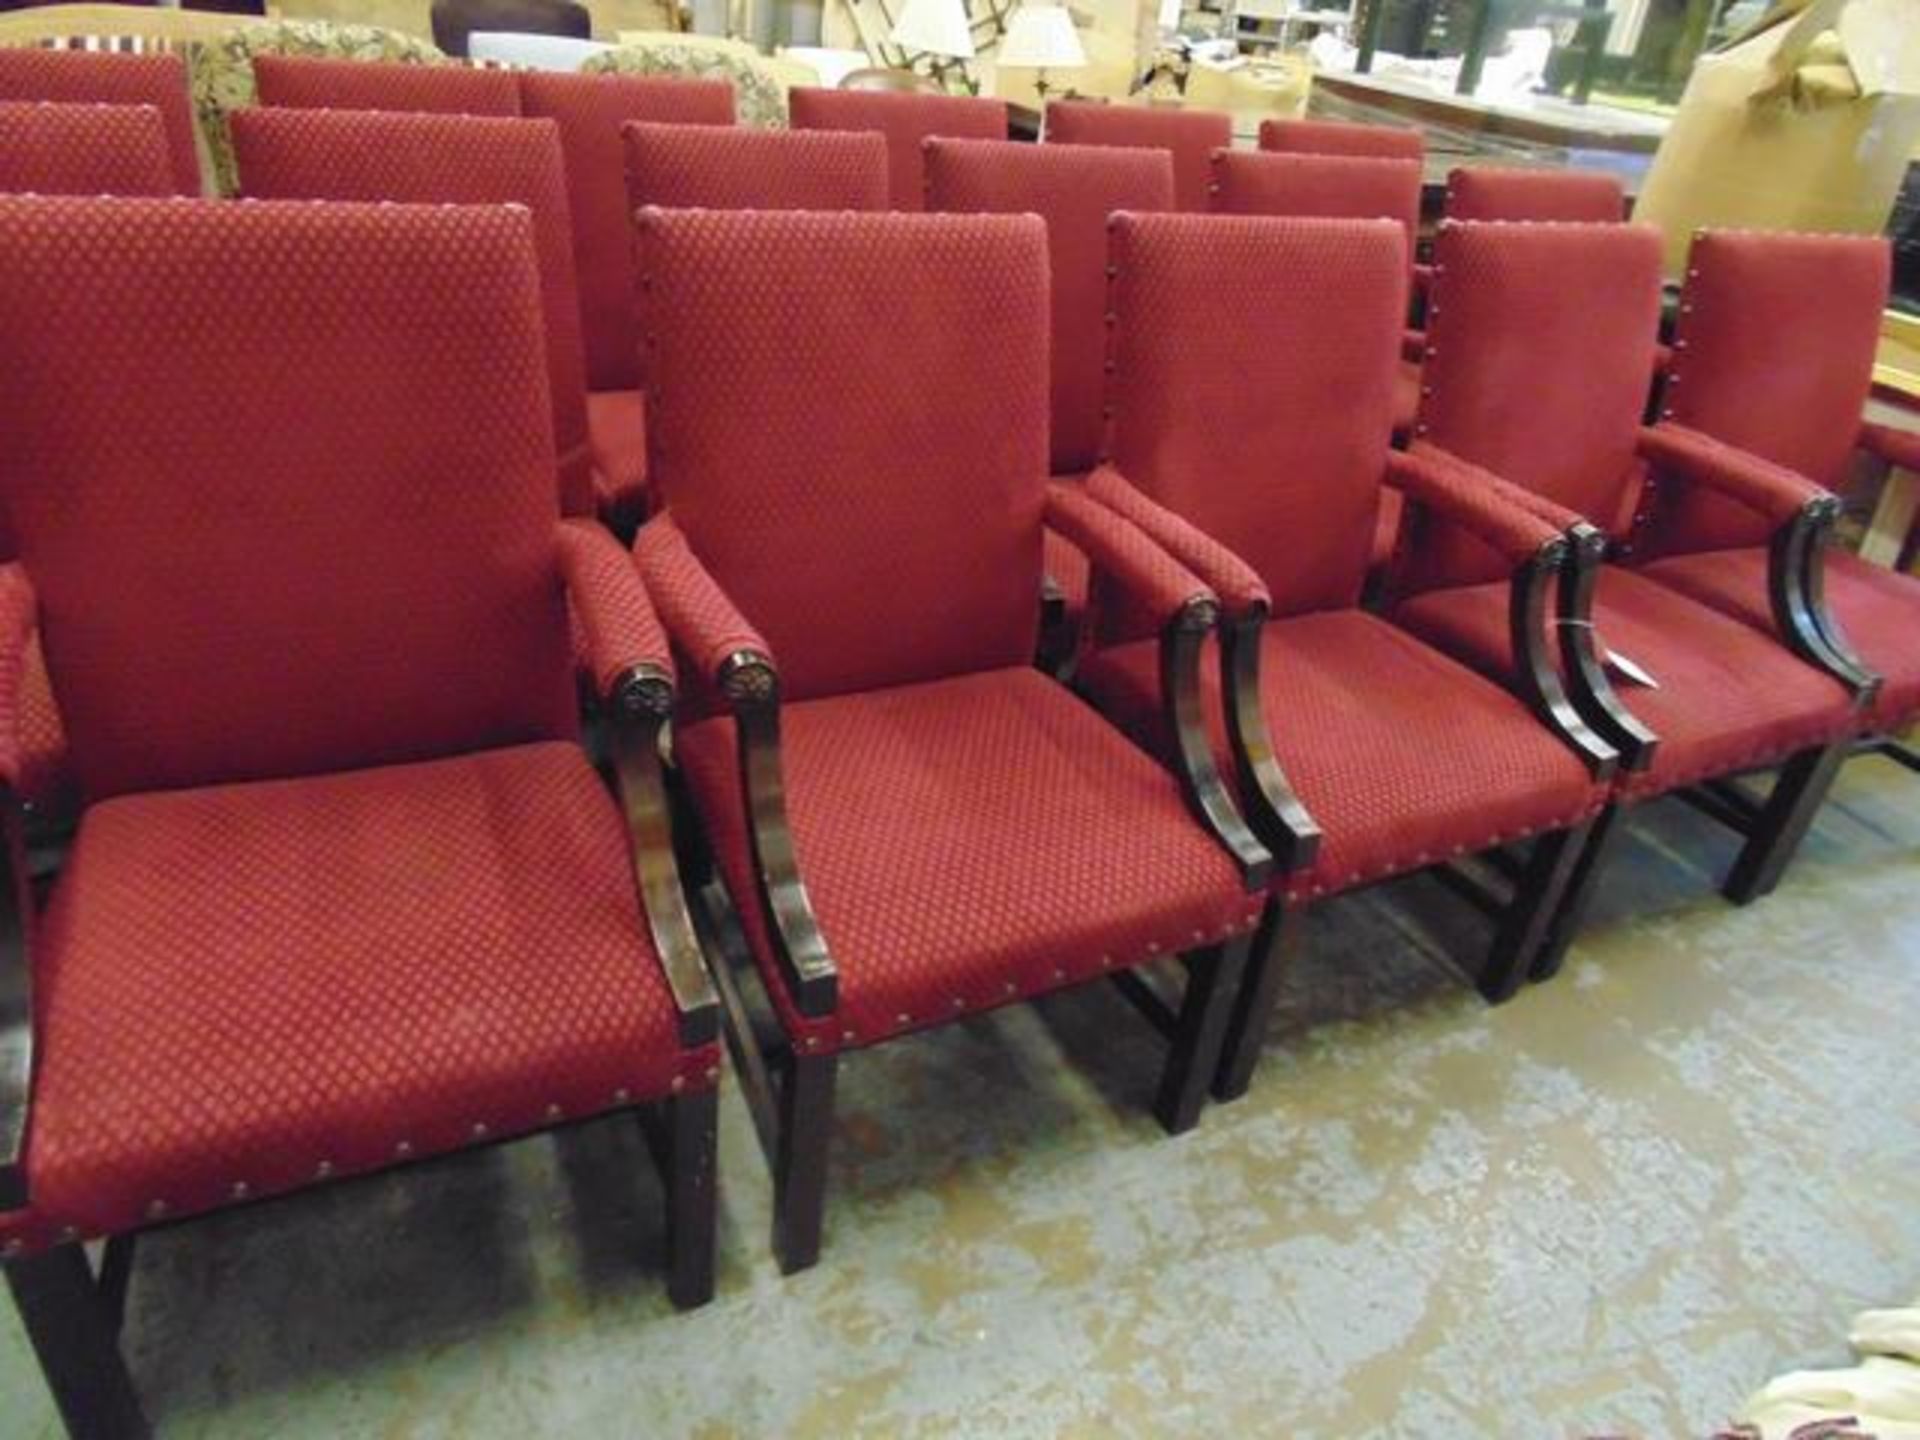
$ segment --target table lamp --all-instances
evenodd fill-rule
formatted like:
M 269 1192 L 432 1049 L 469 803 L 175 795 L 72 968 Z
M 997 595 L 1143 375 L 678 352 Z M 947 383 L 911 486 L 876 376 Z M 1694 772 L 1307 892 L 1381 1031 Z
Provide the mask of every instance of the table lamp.
M 889 34 L 889 40 L 911 54 L 926 54 L 967 60 L 976 54 L 971 23 L 963 0 L 908 0 Z
M 1013 12 L 1005 35 L 994 57 L 997 66 L 1036 69 L 1035 90 L 1044 104 L 1048 89 L 1047 70 L 1052 69 L 1074 69 L 1087 65 L 1086 55 L 1069 11 L 1060 4 L 1024 4 Z

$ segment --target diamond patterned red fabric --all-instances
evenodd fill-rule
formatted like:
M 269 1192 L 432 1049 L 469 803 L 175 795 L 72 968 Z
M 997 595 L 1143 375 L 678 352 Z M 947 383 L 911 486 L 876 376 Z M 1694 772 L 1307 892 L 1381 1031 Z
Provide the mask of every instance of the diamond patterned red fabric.
M 635 210 L 648 204 L 672 208 L 875 211 L 888 209 L 888 148 L 883 134 L 853 131 L 771 130 L 734 126 L 633 124 L 624 127 L 628 201 Z
M 1427 389 L 1416 433 L 1461 458 L 1561 503 L 1610 530 L 1632 503 L 1640 471 L 1635 452 L 1653 359 L 1660 303 L 1661 256 L 1659 232 L 1643 226 L 1474 222 L 1444 224 L 1435 243 L 1435 285 L 1427 332 L 1431 351 L 1423 373 Z M 1424 537 L 1399 583 L 1408 591 L 1504 578 L 1510 567 L 1478 541 L 1451 527 L 1434 526 Z
M 531 220 L 505 208 L 281 204 L 183 205 L 173 201 L 0 198 L 0 393 L 0 481 L 40 603 L 41 628 L 79 782 L 88 795 L 350 768 L 574 733 L 571 673 L 553 546 L 553 450 Z M 210 325 L 205 296 L 227 297 Z
M 1889 244 L 1878 237 L 1706 232 L 1692 246 L 1664 404 L 1667 417 L 1835 488 L 1845 481 L 1870 384 L 1890 278 Z M 1633 536 L 1634 553 L 1647 556 L 1765 544 L 1771 527 L 1763 517 L 1701 486 L 1657 484 Z
M 1824 556 L 1824 592 L 1829 612 L 1835 617 L 1844 636 L 1870 668 L 1882 677 L 1882 688 L 1862 719 L 1862 729 L 1884 732 L 1903 730 L 1920 712 L 1920 579 L 1866 562 L 1850 552 L 1833 547 Z M 1770 635 L 1775 633 L 1767 592 L 1768 552 L 1762 547 L 1673 556 L 1644 566 L 1642 574 Z
M 1324 836 L 1315 864 L 1284 881 L 1291 896 L 1313 898 L 1591 817 L 1606 797 L 1579 759 L 1507 692 L 1377 617 L 1355 610 L 1330 610 L 1268 622 L 1262 640 L 1261 703 L 1279 762 Z M 1075 681 L 1103 711 L 1160 754 L 1171 752 L 1158 692 L 1156 646 L 1143 640 L 1100 651 L 1084 662 Z M 1219 667 L 1210 654 L 1201 666 L 1217 764 L 1232 776 L 1219 691 Z
M 576 744 L 546 743 L 400 767 L 116 799 L 88 810 L 35 943 L 37 1064 L 26 1158 L 33 1209 L 0 1222 L 0 1233 L 45 1242 L 69 1225 L 84 1235 L 110 1233 L 498 1137 L 712 1083 L 715 1049 L 681 1050 L 672 1000 L 639 909 L 624 827 L 611 798 Z
M 385 63 L 370 61 L 262 54 L 252 59 L 258 102 L 264 106 L 311 109 L 397 111 L 503 117 L 520 115 L 519 93 L 513 72 L 459 65 Z
M 232 140 L 243 194 L 251 198 L 310 199 L 469 204 L 518 204 L 530 210 L 539 265 L 562 508 L 568 514 L 591 514 L 594 504 L 587 439 L 584 365 L 564 172 L 556 129 L 550 121 L 347 110 L 241 109 L 231 117 Z
M 1108 217 L 1116 211 L 1155 212 L 1173 209 L 1173 161 L 1165 151 L 1057 144 L 1038 146 L 1002 141 L 934 140 L 926 145 L 927 208 L 934 211 L 1036 213 L 1046 221 L 1051 272 L 1051 469 L 1057 474 L 1088 469 L 1099 460 L 1103 427 L 1107 291 L 1106 261 Z
M 77 195 L 168 195 L 177 192 L 162 116 L 155 106 L 0 101 L 0 192 Z
M 728 125 L 734 121 L 733 91 L 729 82 L 622 75 L 528 72 L 518 75 L 522 108 L 527 115 L 548 117 L 558 122 L 565 159 L 589 389 L 594 392 L 635 390 L 640 382 L 637 361 L 639 335 L 634 314 L 635 287 L 630 220 L 625 189 L 622 126 L 631 121 Z M 617 491 L 618 480 L 602 471 L 604 480 Z
M 782 708 L 782 751 L 789 819 L 809 896 L 839 975 L 839 1013 L 810 1021 L 793 1009 L 768 943 L 740 800 L 731 720 L 709 720 L 678 733 L 675 752 L 698 800 L 723 878 L 739 903 L 752 947 L 789 1032 L 810 1049 L 833 1050 L 867 1044 L 1191 948 L 1253 924 L 1260 898 L 1243 893 L 1230 858 L 1189 816 L 1170 775 L 1060 685 L 1028 667 L 786 705 Z
M 1112 455 L 1125 479 L 1247 561 L 1270 588 L 1276 615 L 1356 603 L 1369 560 L 1386 455 L 1407 275 L 1404 233 L 1393 222 L 1253 217 L 1123 216 L 1114 223 Z
M 769 644 L 740 613 L 699 560 L 670 513 L 656 515 L 637 535 L 634 553 L 639 570 L 670 631 L 703 677 L 714 678 L 728 659 L 740 652 L 756 653 L 771 660 L 776 659 Z
M 1213 156 L 1212 210 L 1219 213 L 1356 218 L 1391 218 L 1401 222 L 1407 234 L 1409 260 L 1419 231 L 1422 171 L 1416 160 L 1360 156 L 1222 151 Z
M 1299 119 L 1263 119 L 1258 134 L 1259 149 L 1263 151 L 1425 160 L 1424 133 L 1413 127 Z
M 588 662 L 599 695 L 607 697 L 620 677 L 638 666 L 653 666 L 671 680 L 673 668 L 667 639 L 630 555 L 608 531 L 590 520 L 564 520 L 557 528 L 558 555 L 572 612 L 581 632 L 580 648 Z
M 1449 172 L 1444 217 L 1456 220 L 1616 223 L 1624 221 L 1626 213 L 1623 188 L 1618 178 L 1602 172 L 1565 169 L 1478 166 L 1457 168 Z
M 639 247 L 655 339 L 648 361 L 653 488 L 718 582 L 779 655 L 784 694 L 800 698 L 1025 663 L 1036 642 L 1046 444 L 1047 293 L 1044 226 L 1036 217 L 647 210 L 639 221 Z M 716 393 L 752 398 L 750 406 L 713 404 Z
M 0 47 L 0 101 L 37 101 L 125 105 L 152 105 L 159 109 L 166 135 L 175 192 L 186 195 L 201 194 L 200 170 L 189 98 L 187 71 L 182 57 L 171 54 L 117 54 L 70 50 Z
M 1009 132 L 1005 102 L 979 97 L 894 92 L 833 90 L 798 86 L 789 92 L 790 122 L 795 130 L 864 131 L 883 134 L 888 152 L 890 206 L 894 211 L 917 212 L 925 209 L 925 181 L 921 150 L 922 142 L 930 136 L 1005 140 Z
M 1224 112 L 1088 102 L 1056 101 L 1046 107 L 1045 139 L 1048 143 L 1158 149 L 1172 155 L 1175 207 L 1188 213 L 1208 210 L 1212 153 L 1232 145 L 1232 118 Z
M 1620 777 L 1621 794 L 1629 797 L 1656 794 L 1703 779 L 1765 765 L 1803 748 L 1829 743 L 1847 733 L 1852 724 L 1851 697 L 1836 681 L 1801 661 L 1771 636 L 1731 619 L 1633 570 L 1603 567 L 1592 610 L 1598 642 L 1646 669 L 1660 683 L 1657 689 L 1616 682 L 1621 701 L 1661 739 L 1650 768 Z M 1490 676 L 1511 674 L 1506 585 L 1483 584 L 1425 594 L 1397 608 L 1395 621 Z
M 637 524 L 647 512 L 647 445 L 645 396 L 640 390 L 589 391 L 586 401 L 590 466 L 598 511 L 604 520 L 622 530 Z

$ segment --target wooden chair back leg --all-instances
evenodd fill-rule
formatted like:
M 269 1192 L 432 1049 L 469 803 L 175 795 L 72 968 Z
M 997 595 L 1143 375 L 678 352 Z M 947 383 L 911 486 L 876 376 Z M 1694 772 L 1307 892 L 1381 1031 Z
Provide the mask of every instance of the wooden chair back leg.
M 82 1245 L 72 1242 L 35 1256 L 8 1260 L 5 1266 L 9 1287 L 68 1434 L 75 1440 L 138 1440 L 151 1434 L 118 1345 L 113 1315 L 98 1291 Z
M 1722 889 L 1731 902 L 1744 905 L 1773 891 L 1828 792 L 1851 746 L 1844 741 L 1832 745 L 1799 751 L 1785 762 Z
M 795 1053 L 778 1088 L 778 1128 L 774 1172 L 773 1246 L 782 1274 L 791 1274 L 816 1264 L 820 1252 L 830 1142 L 833 1120 L 838 1057 Z
M 1265 1042 L 1267 1031 L 1287 964 L 1297 943 L 1298 912 L 1277 896 L 1270 900 L 1255 934 L 1228 1020 L 1212 1082 L 1213 1098 L 1225 1103 L 1245 1095 Z
M 668 1153 L 665 1174 L 668 1189 L 669 1293 L 674 1305 L 685 1310 L 705 1304 L 714 1294 L 716 1238 L 717 1086 L 694 1093 L 675 1096 L 667 1102 Z
M 1254 938 L 1245 933 L 1219 945 L 1192 952 L 1184 959 L 1187 977 L 1154 1107 L 1155 1115 L 1169 1135 L 1183 1134 L 1195 1126 L 1219 1062 Z
M 1608 805 L 1590 824 L 1586 840 L 1556 911 L 1549 924 L 1546 938 L 1533 959 L 1528 978 L 1536 983 L 1549 980 L 1560 971 L 1574 937 L 1579 931 L 1617 827 L 1620 806 Z
M 1515 883 L 1513 897 L 1500 917 L 1488 956 L 1476 984 L 1489 1003 L 1502 1003 L 1514 995 L 1531 972 L 1536 959 L 1549 939 L 1550 929 L 1584 852 L 1592 821 L 1537 837 Z

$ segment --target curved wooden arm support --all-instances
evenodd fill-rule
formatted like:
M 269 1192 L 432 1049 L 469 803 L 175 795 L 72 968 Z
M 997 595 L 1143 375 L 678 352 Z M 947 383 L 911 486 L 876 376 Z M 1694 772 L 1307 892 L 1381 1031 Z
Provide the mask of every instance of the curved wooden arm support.
M 1569 677 L 1575 704 L 1592 727 L 1620 753 L 1623 769 L 1638 773 L 1652 764 L 1660 739 L 1621 702 L 1598 654 L 1591 618 L 1594 594 L 1608 543 L 1602 530 L 1583 522 L 1568 529 L 1568 556 L 1561 570 L 1561 597 L 1558 629 L 1564 673 Z
M 1254 831 L 1273 854 L 1279 874 L 1290 875 L 1310 867 L 1316 861 L 1323 833 L 1289 783 L 1274 752 L 1261 701 L 1261 635 L 1268 610 L 1261 604 L 1223 624 L 1221 640 L 1221 677 L 1228 726 L 1240 788 Z
M 833 1013 L 837 1007 L 837 971 L 821 934 L 801 876 L 787 818 L 779 739 L 779 677 L 768 655 L 744 649 L 729 656 L 718 669 L 717 683 L 735 717 L 740 769 L 761 902 L 789 992 L 800 1013 L 813 1019 Z
M 1516 568 L 1509 589 L 1509 636 L 1516 680 L 1521 694 L 1539 718 L 1579 755 L 1596 781 L 1610 778 L 1619 764 L 1619 752 L 1596 732 L 1570 698 L 1547 639 L 1549 613 L 1554 608 L 1559 577 L 1567 560 L 1568 545 L 1565 536 L 1558 535 L 1541 545 L 1530 559 Z
M 1778 635 L 1796 655 L 1832 675 L 1852 692 L 1857 708 L 1869 704 L 1880 688 L 1881 677 L 1866 666 L 1852 649 L 1824 602 L 1824 544 L 1841 510 L 1837 497 L 1822 495 L 1808 500 L 1790 520 L 1775 529 L 1769 548 L 1768 587 L 1770 608 Z
M 1206 639 L 1220 620 L 1218 604 L 1208 597 L 1189 600 L 1162 629 L 1160 643 L 1161 694 L 1169 731 L 1174 736 L 1179 757 L 1178 776 L 1190 808 L 1233 857 L 1248 893 L 1265 889 L 1273 874 L 1274 858 L 1243 818 L 1217 768 L 1201 691 L 1201 662 Z
M 29 1201 L 23 1153 L 29 1114 L 34 1043 L 31 964 L 29 942 L 32 903 L 19 807 L 11 791 L 0 786 L 0 817 L 4 822 L 4 846 L 0 846 L 0 931 L 0 1210 L 22 1209 Z
M 617 792 L 628 829 L 630 853 L 645 914 L 678 1014 L 679 1039 L 687 1048 L 711 1043 L 719 1034 L 719 1004 L 687 906 L 677 866 L 671 815 L 660 760 L 660 733 L 673 712 L 674 688 L 668 673 L 653 664 L 638 664 L 618 675 L 605 698 Z

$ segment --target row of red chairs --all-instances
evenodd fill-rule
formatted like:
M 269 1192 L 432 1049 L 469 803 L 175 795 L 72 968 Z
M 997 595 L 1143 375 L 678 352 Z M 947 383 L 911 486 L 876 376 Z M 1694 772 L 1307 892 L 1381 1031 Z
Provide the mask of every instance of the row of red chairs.
M 856 210 L 884 158 L 872 140 L 663 125 L 628 128 L 636 382 L 645 388 L 650 514 L 631 550 L 556 499 L 555 278 L 568 251 L 553 128 L 522 121 L 253 112 L 234 124 L 248 193 L 451 206 L 0 199 L 0 495 L 18 560 L 0 569 L 0 779 L 26 789 L 31 674 L 58 700 L 81 818 L 15 983 L 1 1111 L 8 1279 L 71 1426 L 137 1429 L 139 1404 L 113 1343 L 128 1236 L 215 1208 L 615 1111 L 644 1117 L 668 1178 L 674 1298 L 695 1304 L 712 1290 L 714 1090 L 723 1029 L 775 1172 L 775 1247 L 789 1270 L 817 1257 L 839 1053 L 1109 975 L 1170 1041 L 1156 1111 L 1173 1132 L 1249 1084 L 1297 915 L 1310 901 L 1420 868 L 1454 876 L 1495 918 L 1480 987 L 1497 1000 L 1559 965 L 1623 807 L 1684 788 L 1748 836 L 1728 890 L 1742 900 L 1771 889 L 1850 744 L 1920 712 L 1916 583 L 1820 549 L 1840 468 L 1858 443 L 1913 464 L 1912 441 L 1859 423 L 1887 272 L 1878 241 L 1724 234 L 1698 244 L 1656 425 L 1643 425 L 1660 298 L 1657 241 L 1629 225 L 1449 225 L 1436 241 L 1417 440 L 1391 448 L 1411 284 L 1403 222 L 1168 214 L 1100 191 L 1111 174 L 1166 183 L 1165 156 L 940 140 L 926 150 L 926 184 L 987 216 L 725 212 L 755 203 Z M 1090 575 L 1069 685 L 1034 665 L 1043 575 L 1074 551 Z M 1065 336 L 1100 338 L 1091 472 L 1058 464 Z M 1363 606 L 1383 493 L 1407 499 L 1378 605 Z M 736 974 L 700 938 L 710 911 L 740 928 L 754 965 Z M 609 789 L 582 749 L 572 676 L 591 692 Z M 1764 801 L 1720 782 L 1779 764 Z M 114 1237 L 97 1281 L 77 1241 Z M 1615 688 L 1625 660 L 1661 684 Z

